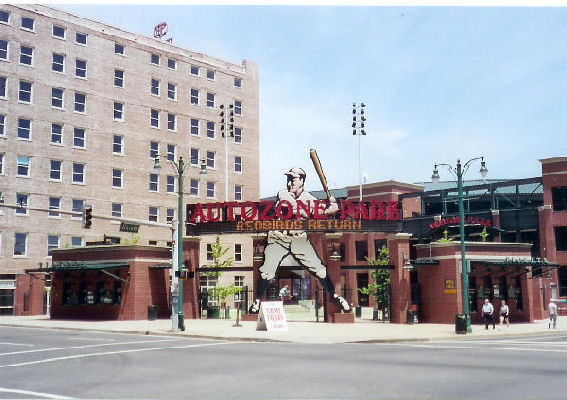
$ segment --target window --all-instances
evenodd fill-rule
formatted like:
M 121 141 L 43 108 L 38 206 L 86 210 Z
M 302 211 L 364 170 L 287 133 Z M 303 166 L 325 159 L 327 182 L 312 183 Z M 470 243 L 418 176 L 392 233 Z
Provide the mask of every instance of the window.
M 151 64 L 158 65 L 160 65 L 160 55 L 152 53 L 151 56 Z
M 113 138 L 113 154 L 122 155 L 123 153 L 123 136 L 119 135 L 114 135 Z
M 158 174 L 152 173 L 149 176 L 149 190 L 152 192 L 157 192 L 158 190 Z
M 124 85 L 124 72 L 123 70 L 115 69 L 114 72 L 114 86 L 117 87 L 123 87 Z
M 159 119 L 160 111 L 156 109 L 151 109 L 150 122 L 151 127 L 159 128 Z
M 52 98 L 51 103 L 52 107 L 56 108 L 63 109 L 64 105 L 64 89 L 60 88 L 52 88 Z
M 212 80 L 216 79 L 215 78 L 215 71 L 210 69 L 207 69 L 207 79 Z
M 235 276 L 234 285 L 235 287 L 242 289 L 244 285 L 244 276 Z M 244 301 L 241 292 L 234 294 L 234 300 L 238 302 Z
M 115 43 L 114 48 L 114 50 L 115 54 L 122 55 L 124 55 L 125 51 L 125 50 L 124 46 L 118 43 Z
M 86 139 L 85 130 L 86 129 L 74 127 L 73 140 L 73 146 L 77 148 L 85 148 L 86 146 Z
M 242 157 L 240 156 L 235 156 L 234 161 L 234 172 L 242 173 Z
M 240 88 L 242 85 L 242 79 L 238 77 L 234 77 L 234 86 Z
M 177 100 L 177 98 L 176 85 L 172 83 L 168 83 L 168 98 L 172 100 Z
M 191 65 L 190 70 L 191 75 L 198 76 L 199 76 L 199 66 L 193 65 Z
M 63 73 L 64 71 L 65 56 L 63 54 L 53 53 L 52 56 L 52 71 L 56 72 Z
M 167 147 L 167 159 L 170 161 L 175 161 L 176 150 L 176 146 L 172 144 L 168 144 Z
M 51 143 L 58 144 L 62 144 L 62 142 L 63 126 L 59 124 L 52 124 L 51 127 Z
M 4 40 L 0 40 L 0 59 L 4 60 L 8 60 L 8 41 Z
M 65 39 L 66 35 L 66 28 L 60 26 L 54 25 L 53 24 L 52 34 L 54 37 L 61 38 Z
M 82 213 L 83 213 L 85 206 L 85 202 L 84 200 L 76 199 L 72 199 L 72 212 L 76 213 L 80 213 L 81 215 L 73 215 L 72 218 L 82 218 Z
M 558 275 L 559 297 L 563 297 L 567 296 L 567 268 L 563 267 L 559 267 L 561 268 L 557 268 Z
M 32 99 L 32 83 L 30 82 L 24 81 L 20 81 L 19 84 L 19 101 L 29 103 L 31 103 Z
M 76 59 L 75 68 L 75 76 L 79 78 L 86 78 L 87 68 L 87 64 L 86 60 Z
M 560 211 L 567 210 L 567 187 L 551 187 L 552 195 L 552 202 L 554 211 Z
M 32 124 L 31 120 L 26 119 L 22 118 L 18 118 L 18 138 L 21 139 L 27 140 L 31 140 L 31 132 Z
M 215 100 L 215 95 L 212 93 L 207 93 L 207 107 L 212 108 L 214 108 Z
M 124 104 L 119 102 L 114 101 L 113 112 L 113 114 L 114 120 L 121 121 L 125 120 L 124 119 Z
M 85 45 L 87 44 L 87 34 L 76 32 L 75 38 L 75 42 L 78 44 Z
M 72 237 L 71 240 L 71 247 L 81 247 L 83 244 L 83 238 L 81 237 Z
M 10 24 L 10 12 L 2 10 L 0 12 L 0 23 Z
M 19 207 L 15 209 L 15 213 L 21 215 L 27 215 L 28 213 L 27 206 L 28 208 L 28 196 L 27 194 L 17 193 L 16 196 L 16 203 Z
M 208 168 L 214 168 L 215 166 L 215 153 L 211 151 L 207 151 L 206 162 Z
M 234 111 L 235 115 L 242 115 L 242 102 L 239 100 L 235 100 L 234 105 Z
M 158 79 L 153 79 L 152 77 L 151 82 L 151 94 L 157 96 L 159 96 L 159 92 L 160 82 Z
M 167 178 L 166 185 L 166 189 L 168 193 L 175 193 L 175 176 L 168 175 Z
M 81 113 L 85 113 L 86 111 L 86 94 L 82 93 L 76 92 L 74 98 L 75 96 L 74 105 L 74 110 L 77 112 Z
M 113 169 L 112 186 L 114 188 L 122 188 L 122 183 L 123 171 L 119 169 Z
M 24 156 L 18 156 L 17 159 L 17 176 L 22 177 L 29 177 L 30 175 L 30 157 Z
M 191 118 L 190 125 L 191 126 L 190 131 L 191 135 L 199 135 L 199 120 L 194 118 Z
M 154 141 L 151 141 L 150 144 L 150 158 L 152 159 L 156 159 L 154 158 L 158 157 L 159 147 L 159 143 Z
M 207 261 L 212 261 L 214 260 L 213 256 L 212 245 L 209 243 L 207 243 L 206 248 Z
M 62 177 L 61 175 L 61 171 L 62 161 L 56 160 L 50 160 L 50 177 L 49 175 L 50 180 L 61 181 Z
M 77 183 L 84 184 L 85 182 L 85 165 L 83 164 L 77 163 L 73 163 L 73 170 L 72 181 L 73 183 Z
M 234 142 L 237 143 L 242 143 L 242 129 L 240 128 L 235 127 L 234 132 Z
M 31 66 L 33 62 L 33 48 L 26 46 L 21 45 L 20 50 L 20 64 L 26 65 L 30 65 Z
M 175 70 L 177 67 L 177 63 L 175 59 L 168 58 L 168 64 L 167 62 L 168 68 Z
M 0 136 L 6 136 L 6 116 L 2 114 L 0 114 Z
M 16 256 L 26 256 L 27 254 L 27 233 L 21 233 L 17 232 L 15 233 L 14 234 L 14 244 L 13 255 Z
M 49 200 L 49 210 L 50 210 L 48 214 L 49 217 L 60 217 L 60 213 L 56 211 L 59 211 L 61 207 L 61 198 L 57 197 L 50 197 Z
M 190 182 L 190 189 L 189 194 L 193 196 L 198 196 L 199 181 L 196 179 L 191 179 Z
M 112 203 L 112 217 L 122 218 L 122 204 L 118 203 Z
M 35 20 L 32 18 L 26 17 L 22 17 L 21 22 L 21 28 L 27 30 L 33 31 L 34 30 Z
M 190 155 L 191 160 L 190 161 L 191 165 L 197 166 L 199 163 L 199 149 L 195 148 L 191 148 L 190 151 Z
M 190 100 L 192 105 L 198 105 L 199 103 L 199 90 L 197 89 L 193 89 L 192 87 L 191 92 Z
M 168 208 L 167 211 L 166 220 L 168 223 L 172 223 L 175 217 L 175 209 L 171 208 Z
M 206 134 L 208 138 L 210 138 L 214 139 L 215 137 L 215 123 L 211 121 L 207 121 L 207 127 Z
M 240 244 L 235 244 L 234 247 L 234 260 L 237 262 L 241 262 L 242 260 L 242 245 Z
M 4 153 L 0 153 L 0 175 L 3 175 L 4 173 L 4 165 L 5 155 Z M 0 192 L 0 199 L 2 196 L 2 192 Z
M 7 98 L 7 77 L 3 76 L 0 76 L 0 98 Z
M 559 251 L 567 251 L 567 226 L 557 226 L 555 227 L 554 227 L 556 246 L 556 250 Z
M 149 221 L 156 222 L 158 221 L 158 208 L 156 207 L 150 206 L 149 209 Z
M 366 261 L 366 257 L 368 256 L 367 242 L 365 241 L 356 241 L 355 244 L 356 256 L 356 260 L 359 261 Z
M 59 240 L 60 240 L 59 236 L 53 235 L 48 235 L 48 248 L 47 255 L 50 256 L 53 249 L 55 249 L 59 248 Z
M 237 201 L 241 201 L 242 199 L 242 186 L 240 185 L 235 185 L 234 190 L 234 194 L 236 202 Z
M 215 182 L 207 182 L 207 198 L 214 198 L 215 196 Z
M 172 131 L 176 131 L 176 115 L 174 114 L 168 113 L 168 130 Z

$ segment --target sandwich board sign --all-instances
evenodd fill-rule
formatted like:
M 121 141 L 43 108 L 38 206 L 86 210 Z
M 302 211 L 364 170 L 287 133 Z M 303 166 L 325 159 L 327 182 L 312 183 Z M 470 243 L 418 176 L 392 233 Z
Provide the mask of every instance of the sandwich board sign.
M 261 302 L 260 307 L 256 330 L 261 331 L 288 331 L 288 326 L 287 321 L 283 307 L 283 302 L 279 301 L 273 302 Z

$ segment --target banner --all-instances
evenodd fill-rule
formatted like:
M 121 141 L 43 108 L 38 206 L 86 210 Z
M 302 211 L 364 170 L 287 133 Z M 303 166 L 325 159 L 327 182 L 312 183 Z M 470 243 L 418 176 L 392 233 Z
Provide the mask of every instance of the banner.
M 283 302 L 261 302 L 260 307 L 256 331 L 288 331 L 288 326 L 287 321 L 283 307 Z

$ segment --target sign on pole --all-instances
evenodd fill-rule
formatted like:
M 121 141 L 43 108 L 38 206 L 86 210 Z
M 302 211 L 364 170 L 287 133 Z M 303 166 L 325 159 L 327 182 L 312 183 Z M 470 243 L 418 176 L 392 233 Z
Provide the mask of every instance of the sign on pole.
M 260 306 L 256 330 L 261 331 L 288 331 L 288 326 L 287 321 L 283 307 L 283 302 L 262 302 Z
M 140 225 L 131 223 L 122 222 L 119 230 L 121 232 L 138 233 Z

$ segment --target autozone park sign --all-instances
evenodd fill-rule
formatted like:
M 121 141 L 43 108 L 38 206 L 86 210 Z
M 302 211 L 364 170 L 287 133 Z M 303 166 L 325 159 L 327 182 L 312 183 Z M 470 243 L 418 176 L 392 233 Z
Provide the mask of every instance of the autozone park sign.
M 298 201 L 293 205 L 285 199 L 277 203 L 275 201 L 247 202 L 223 202 L 187 204 L 187 214 L 188 230 L 197 233 L 224 232 L 228 231 L 239 232 L 257 232 L 273 230 L 341 231 L 363 231 L 379 225 L 383 231 L 399 231 L 398 223 L 401 219 L 401 203 L 396 201 L 382 202 L 375 201 L 361 202 L 342 201 L 338 202 L 339 209 L 335 214 L 329 215 L 324 214 L 327 204 L 326 200 L 304 201 Z M 301 213 L 310 215 L 310 218 L 303 218 Z

